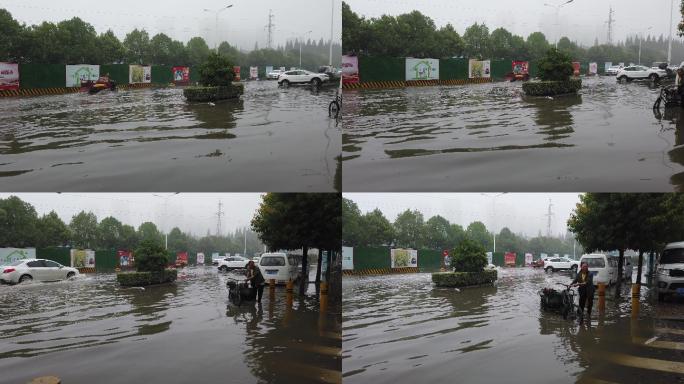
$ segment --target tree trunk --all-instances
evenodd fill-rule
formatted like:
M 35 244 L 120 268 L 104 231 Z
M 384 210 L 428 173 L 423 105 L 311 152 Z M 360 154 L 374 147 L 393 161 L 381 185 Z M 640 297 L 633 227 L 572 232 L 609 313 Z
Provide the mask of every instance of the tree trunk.
M 303 251 L 302 264 L 302 273 L 300 279 L 300 294 L 304 294 L 308 286 L 308 267 L 309 269 L 308 260 L 308 247 L 309 246 L 305 245 L 302 250 Z
M 643 257 L 644 251 L 640 249 L 639 251 L 638 268 L 638 272 L 636 282 L 637 284 L 641 284 L 641 280 L 643 261 Z
M 316 279 L 315 281 L 316 285 L 319 285 L 321 280 L 321 273 L 322 255 L 323 251 L 324 250 L 320 249 L 318 251 L 318 262 L 317 266 Z
M 622 279 L 623 277 L 623 270 L 624 254 L 625 250 L 620 248 L 619 252 L 618 265 L 618 275 L 616 278 L 616 288 L 615 286 L 616 291 L 615 295 L 616 297 L 620 297 L 620 292 Z

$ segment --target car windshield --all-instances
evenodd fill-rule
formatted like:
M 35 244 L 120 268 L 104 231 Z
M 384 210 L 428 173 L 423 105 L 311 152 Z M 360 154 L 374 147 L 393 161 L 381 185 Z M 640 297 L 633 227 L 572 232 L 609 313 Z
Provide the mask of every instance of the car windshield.
M 684 248 L 676 248 L 674 249 L 670 249 L 664 251 L 661 257 L 660 264 L 667 264 L 684 263 Z
M 260 259 L 260 265 L 263 266 L 285 266 L 285 258 L 281 256 L 265 256 Z
M 587 263 L 588 267 L 591 268 L 605 268 L 605 260 L 602 258 L 586 258 L 582 260 L 583 263 Z

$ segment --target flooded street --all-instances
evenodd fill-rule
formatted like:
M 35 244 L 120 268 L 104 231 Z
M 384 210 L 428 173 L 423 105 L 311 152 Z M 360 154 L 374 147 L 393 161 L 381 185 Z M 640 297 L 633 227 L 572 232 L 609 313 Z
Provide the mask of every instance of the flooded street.
M 266 190 L 274 192 L 307 191 L 333 191 L 339 184 L 337 157 L 340 153 L 340 128 L 328 116 L 328 104 L 334 97 L 336 88 L 327 87 L 315 91 L 310 86 L 279 88 L 275 81 L 245 82 L 245 93 L 240 100 L 221 101 L 211 105 L 207 103 L 187 103 L 180 88 L 129 90 L 94 95 L 76 94 L 0 99 L 0 112 L 4 116 L 0 126 L 0 190 L 9 191 L 157 191 L 162 190 L 185 191 L 245 191 Z
M 583 87 L 579 95 L 550 98 L 528 97 L 522 93 L 521 83 L 500 82 L 480 85 L 425 87 L 375 90 L 344 90 L 343 166 L 345 191 L 420 191 L 424 190 L 495 191 L 661 191 L 684 190 L 684 112 L 677 107 L 654 115 L 652 107 L 660 88 L 644 82 L 618 84 L 613 77 L 583 78 Z
M 683 301 L 658 303 L 642 288 L 642 304 L 640 316 L 636 321 L 630 319 L 629 284 L 624 285 L 622 300 L 615 300 L 610 288 L 607 295 L 605 315 L 599 316 L 596 296 L 591 324 L 579 325 L 576 320 L 564 320 L 560 315 L 540 311 L 538 292 L 541 288 L 572 280 L 567 273 L 546 274 L 543 270 L 521 269 L 500 269 L 498 283 L 493 287 L 467 288 L 459 290 L 434 288 L 430 274 L 421 274 L 344 278 L 343 285 L 343 378 L 345 383 L 448 382 L 479 383 L 585 383 L 611 382 L 622 383 L 678 383 L 684 381 L 684 306 Z
M 327 311 L 321 312 L 313 283 L 304 297 L 295 294 L 290 307 L 284 287 L 277 287 L 273 298 L 266 287 L 262 304 L 244 304 L 239 307 L 229 304 L 225 283 L 230 274 L 220 274 L 212 267 L 179 269 L 179 281 L 174 285 L 126 289 L 119 287 L 113 274 L 90 275 L 72 281 L 0 287 L 0 382 L 23 383 L 35 377 L 49 375 L 59 376 L 63 383 L 110 383 L 143 382 L 178 383 L 200 382 L 269 383 L 338 383 L 340 379 L 340 306 L 330 302 Z

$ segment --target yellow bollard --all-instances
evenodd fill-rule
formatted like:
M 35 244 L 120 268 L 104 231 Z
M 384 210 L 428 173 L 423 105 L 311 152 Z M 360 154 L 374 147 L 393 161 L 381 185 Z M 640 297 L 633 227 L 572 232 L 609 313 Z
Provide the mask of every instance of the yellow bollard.
M 321 282 L 320 285 L 320 294 L 323 295 L 327 295 L 328 293 L 328 286 L 327 282 Z
M 286 292 L 288 293 L 292 293 L 293 291 L 293 282 L 292 280 L 288 280 L 286 284 Z
M 631 300 L 632 310 L 631 314 L 634 318 L 638 316 L 640 302 L 639 304 L 640 294 L 640 284 L 636 283 L 632 285 L 632 298 Z
M 605 312 L 605 294 L 606 288 L 605 283 L 599 283 L 598 286 L 598 306 L 599 314 L 604 314 Z

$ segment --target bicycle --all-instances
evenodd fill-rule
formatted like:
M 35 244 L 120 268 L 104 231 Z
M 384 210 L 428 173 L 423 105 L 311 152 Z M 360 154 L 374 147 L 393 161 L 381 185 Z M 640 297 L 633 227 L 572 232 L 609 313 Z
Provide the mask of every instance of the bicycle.
M 337 119 L 339 118 L 340 113 L 342 106 L 342 98 L 341 83 L 340 86 L 336 92 L 335 98 L 329 105 L 328 112 L 329 110 L 329 117 Z
M 235 279 L 229 278 L 226 283 L 226 285 L 229 290 L 229 300 L 238 307 L 245 301 L 254 301 L 256 298 L 256 289 L 249 287 L 249 283 Z
M 543 309 L 558 312 L 566 319 L 570 316 L 573 317 L 578 313 L 578 307 L 575 303 L 575 293 L 572 285 L 560 283 L 557 284 L 564 286 L 564 290 L 560 291 L 550 288 L 545 288 L 539 293 L 541 298 L 541 305 Z

